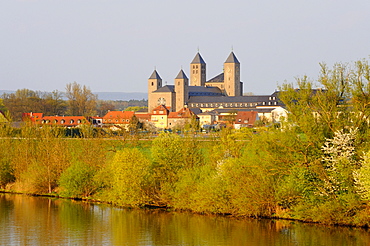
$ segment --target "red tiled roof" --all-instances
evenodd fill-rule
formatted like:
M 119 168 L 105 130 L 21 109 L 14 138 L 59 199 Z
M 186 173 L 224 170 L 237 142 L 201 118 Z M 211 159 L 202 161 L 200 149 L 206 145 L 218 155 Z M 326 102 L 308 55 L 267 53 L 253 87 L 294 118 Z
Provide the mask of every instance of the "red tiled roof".
M 160 105 L 158 106 L 152 110 L 152 114 L 161 115 L 168 115 L 169 113 L 169 108 L 171 107 L 167 107 L 163 105 Z
M 177 112 L 171 112 L 168 117 L 171 118 L 190 118 L 195 115 L 189 108 L 185 108 L 185 107 L 181 109 Z
M 134 111 L 109 111 L 103 118 L 103 123 L 106 124 L 129 124 L 131 120 L 135 113 Z
M 43 113 L 35 113 L 32 112 L 28 113 L 23 113 L 22 116 L 22 121 L 26 121 L 30 120 L 32 122 L 38 122 L 42 119 L 43 115 Z
M 254 125 L 255 122 L 258 116 L 258 112 L 254 111 L 239 111 L 236 116 L 235 119 L 235 124 L 239 124 Z
M 116 118 L 131 119 L 135 112 L 133 111 L 109 111 L 103 118 L 103 119 Z

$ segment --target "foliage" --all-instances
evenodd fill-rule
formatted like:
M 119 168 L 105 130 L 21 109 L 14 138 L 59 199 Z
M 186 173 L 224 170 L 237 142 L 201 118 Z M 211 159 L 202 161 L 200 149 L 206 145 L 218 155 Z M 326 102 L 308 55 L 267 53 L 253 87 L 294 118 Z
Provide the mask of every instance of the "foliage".
M 88 87 L 84 85 L 82 86 L 75 82 L 74 83 L 70 83 L 66 85 L 66 94 L 65 94 L 68 99 L 68 109 L 67 114 L 77 116 L 90 116 L 95 114 L 95 110 L 96 106 L 97 96 L 91 92 L 91 91 Z
M 33 91 L 28 89 L 18 89 L 15 93 L 3 94 L 2 96 L 4 107 L 2 108 L 6 108 L 10 114 L 11 118 L 16 121 L 20 121 L 22 118 L 22 113 L 31 112 L 42 112 L 46 115 L 61 115 L 65 113 L 66 107 L 64 100 L 62 100 L 62 93 L 56 90 L 50 93 L 37 91 Z
M 2 138 L 1 140 L 0 138 L 0 149 L 3 151 L 0 151 L 0 188 L 5 188 L 7 184 L 15 181 L 14 173 L 14 169 L 11 161 L 12 155 L 12 150 L 8 149 L 12 141 L 11 139 L 6 139 Z
M 354 142 L 356 130 L 351 130 L 345 134 L 343 130 L 335 132 L 333 139 L 327 139 L 322 148 L 324 154 L 322 158 L 327 175 L 324 179 L 324 186 L 321 191 L 323 195 L 327 196 L 331 194 L 335 194 L 348 193 L 353 185 L 353 177 L 352 172 L 356 169 L 355 152 Z
M 65 140 L 61 139 L 58 131 L 52 131 L 55 129 L 50 127 L 38 128 L 31 128 L 24 128 L 24 135 L 27 139 L 26 141 L 22 141 L 22 148 L 18 148 L 20 159 L 16 158 L 14 164 L 17 170 L 18 178 L 28 187 L 28 191 L 33 192 L 46 192 L 51 193 L 57 186 L 57 182 L 64 169 L 69 165 L 68 156 Z
M 159 201 L 161 203 L 171 204 L 172 196 L 174 191 L 175 185 L 179 178 L 180 172 L 184 170 L 189 170 L 197 166 L 202 165 L 202 154 L 197 145 L 199 143 L 189 136 L 183 139 L 178 135 L 170 133 L 163 133 L 153 140 L 151 151 L 153 177 L 155 182 L 155 186 L 159 193 L 160 194 Z
M 94 178 L 97 172 L 97 170 L 92 166 L 80 161 L 75 161 L 63 172 L 58 182 L 62 190 L 61 194 L 64 196 L 73 197 L 86 197 L 92 195 L 99 188 L 99 184 Z
M 133 149 L 125 148 L 125 149 L 118 151 L 115 155 L 110 167 L 112 174 L 112 188 L 111 193 L 114 203 L 127 206 L 141 206 L 152 203 L 153 195 L 151 192 L 151 179 L 149 174 L 150 168 L 150 161 L 137 149 Z
M 357 191 L 365 201 L 370 201 L 370 152 L 367 152 L 361 164 L 361 166 L 358 170 L 354 170 L 353 174 L 355 179 L 355 184 L 357 188 Z
M 149 109 L 145 106 L 131 106 L 127 107 L 124 111 L 133 111 L 135 112 L 143 109 L 145 110 Z

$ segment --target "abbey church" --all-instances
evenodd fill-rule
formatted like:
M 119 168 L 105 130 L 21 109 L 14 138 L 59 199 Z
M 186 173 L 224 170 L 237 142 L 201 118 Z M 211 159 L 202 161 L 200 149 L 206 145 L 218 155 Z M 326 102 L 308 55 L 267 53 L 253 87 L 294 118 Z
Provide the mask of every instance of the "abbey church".
M 208 112 L 213 110 L 246 111 L 270 112 L 275 108 L 280 107 L 276 91 L 270 95 L 263 95 L 243 96 L 243 83 L 240 79 L 240 62 L 232 51 L 224 63 L 223 72 L 207 81 L 206 76 L 206 63 L 198 51 L 190 65 L 190 82 L 188 77 L 182 69 L 180 71 L 174 80 L 174 85 L 163 85 L 161 77 L 155 69 L 148 80 L 148 111 L 150 112 L 155 108 L 161 105 L 165 106 L 170 112 L 176 112 L 185 107 L 202 112 Z

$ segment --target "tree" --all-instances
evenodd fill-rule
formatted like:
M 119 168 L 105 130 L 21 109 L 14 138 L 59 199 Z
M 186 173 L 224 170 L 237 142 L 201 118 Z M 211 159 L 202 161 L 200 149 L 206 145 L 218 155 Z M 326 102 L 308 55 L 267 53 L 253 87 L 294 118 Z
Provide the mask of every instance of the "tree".
M 62 98 L 62 93 L 56 90 L 52 92 L 46 92 L 34 91 L 27 89 L 18 89 L 15 93 L 5 94 L 2 95 L 3 99 L 4 107 L 0 106 L 0 110 L 3 108 L 7 108 L 9 113 L 15 121 L 21 121 L 23 113 L 32 112 L 41 112 L 45 115 L 61 115 L 65 113 L 66 107 L 65 102 Z
M 65 114 L 66 108 L 67 107 L 66 103 L 62 98 L 62 93 L 57 90 L 55 90 L 49 93 L 45 93 L 42 98 L 43 98 L 43 108 L 42 112 L 46 115 L 61 115 Z
M 6 113 L 7 109 L 4 104 L 3 99 L 0 98 L 0 111 L 4 113 L 5 111 Z
M 66 96 L 68 99 L 68 108 L 67 112 L 69 115 L 73 115 L 75 116 L 79 115 L 90 116 L 96 114 L 95 109 L 96 107 L 97 97 L 96 95 L 92 93 L 90 89 L 84 85 L 82 86 L 75 82 L 74 83 L 70 83 L 66 85 Z
M 130 120 L 129 126 L 128 127 L 128 131 L 133 134 L 137 134 L 139 129 L 142 129 L 143 125 L 135 115 L 133 115 Z
M 13 93 L 7 94 L 3 94 L 3 101 L 5 106 L 9 111 L 13 120 L 18 121 L 22 120 L 22 113 L 29 112 L 41 112 L 41 104 L 42 106 L 41 100 L 42 102 L 41 94 L 40 92 L 36 92 L 28 89 L 20 89 Z
M 114 157 L 111 165 L 112 175 L 112 194 L 115 200 L 119 205 L 140 206 L 151 203 L 152 200 L 150 192 L 151 188 L 150 179 L 150 162 L 137 148 L 126 148 L 117 152 Z
M 131 106 L 127 107 L 124 111 L 134 111 L 134 112 L 138 111 L 142 109 L 146 109 L 147 111 L 147 107 L 143 106 Z
M 106 101 L 100 100 L 99 99 L 97 108 L 98 112 L 98 115 L 102 116 L 106 115 L 109 111 L 111 111 L 115 110 L 115 105 L 111 102 L 113 101 Z

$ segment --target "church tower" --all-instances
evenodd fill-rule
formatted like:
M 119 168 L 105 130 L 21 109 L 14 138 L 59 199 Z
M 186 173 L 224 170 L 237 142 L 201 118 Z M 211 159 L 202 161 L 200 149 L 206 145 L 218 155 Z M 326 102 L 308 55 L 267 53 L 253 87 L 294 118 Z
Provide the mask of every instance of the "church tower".
M 155 69 L 149 78 L 148 81 L 148 92 L 151 92 L 156 90 L 162 87 L 162 80 L 160 76 L 159 75 Z
M 176 96 L 175 109 L 172 109 L 172 111 L 176 111 L 176 112 L 183 108 L 188 101 L 189 96 L 188 90 L 189 82 L 187 77 L 183 71 L 182 68 L 175 79 L 175 94 Z
M 190 65 L 190 85 L 193 86 L 205 86 L 206 78 L 206 64 L 199 52 L 198 52 L 194 58 Z
M 232 51 L 224 64 L 224 85 L 227 96 L 240 96 L 242 95 L 242 91 L 240 79 L 240 63 L 233 52 Z
M 151 110 L 157 106 L 156 103 L 156 98 L 154 98 L 153 92 L 157 90 L 161 87 L 162 87 L 162 80 L 156 70 L 154 70 L 148 80 L 148 109 L 150 113 L 151 111 Z

